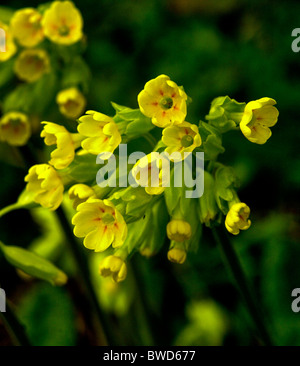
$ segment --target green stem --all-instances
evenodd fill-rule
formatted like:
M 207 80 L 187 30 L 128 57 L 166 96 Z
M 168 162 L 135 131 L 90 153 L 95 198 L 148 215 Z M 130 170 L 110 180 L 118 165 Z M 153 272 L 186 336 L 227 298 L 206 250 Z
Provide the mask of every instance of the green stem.
M 15 345 L 20 346 L 29 346 L 31 345 L 28 338 L 26 334 L 23 326 L 19 321 L 8 303 L 6 303 L 6 312 L 0 312 L 0 318 L 2 318 L 4 323 L 8 330 L 11 335 L 12 340 L 15 342 Z
M 217 228 L 213 228 L 212 230 L 214 238 L 218 246 L 221 250 L 227 264 L 236 282 L 237 286 L 241 293 L 244 299 L 245 303 L 252 318 L 260 335 L 261 339 L 266 346 L 271 346 L 272 344 L 271 338 L 266 328 L 261 314 L 257 306 L 257 302 L 254 299 L 247 279 L 238 257 L 223 227 L 219 227 Z
M 135 297 L 137 310 L 139 314 L 139 325 L 140 329 L 139 330 L 144 341 L 146 346 L 154 346 L 155 342 L 153 334 L 154 334 L 151 324 L 151 317 L 148 305 L 143 289 L 143 284 L 141 281 L 138 269 L 138 265 L 136 258 L 131 258 L 131 270 L 134 283 L 135 287 L 136 295 Z
M 111 328 L 108 322 L 107 318 L 100 307 L 98 300 L 95 294 L 89 271 L 88 265 L 85 254 L 80 249 L 72 231 L 68 220 L 65 215 L 63 210 L 60 206 L 56 211 L 58 217 L 67 239 L 75 260 L 81 273 L 82 279 L 85 285 L 86 291 L 92 306 L 98 318 L 100 325 L 101 326 L 108 345 L 113 346 L 114 344 L 114 338 L 111 333 Z

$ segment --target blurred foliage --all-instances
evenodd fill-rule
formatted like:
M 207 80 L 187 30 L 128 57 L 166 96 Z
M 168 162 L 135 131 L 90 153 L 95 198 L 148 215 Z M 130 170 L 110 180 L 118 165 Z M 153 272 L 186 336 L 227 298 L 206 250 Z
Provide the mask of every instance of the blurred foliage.
M 227 95 L 240 101 L 248 101 L 266 96 L 276 99 L 280 113 L 278 124 L 273 129 L 273 135 L 266 145 L 258 146 L 250 143 L 244 137 L 229 133 L 224 136 L 227 157 L 241 179 L 240 197 L 251 207 L 252 228 L 233 240 L 247 274 L 253 284 L 257 300 L 277 345 L 300 345 L 300 316 L 291 311 L 291 290 L 299 286 L 300 268 L 298 261 L 300 256 L 299 195 L 300 171 L 299 139 L 300 55 L 291 51 L 291 31 L 299 26 L 300 2 L 293 0 L 283 1 L 253 0 L 98 0 L 75 0 L 76 5 L 83 14 L 88 45 L 83 57 L 92 71 L 92 82 L 89 93 L 87 109 L 94 109 L 109 114 L 113 113 L 110 101 L 137 108 L 136 96 L 147 80 L 164 73 L 183 86 L 193 101 L 189 107 L 188 121 L 198 121 L 208 113 L 212 99 L 220 95 Z M 136 268 L 151 318 L 149 320 L 157 344 L 215 345 L 256 345 L 252 323 L 236 290 L 223 265 L 220 254 L 213 242 L 210 231 L 205 227 L 198 254 L 190 256 L 184 265 L 167 264 L 165 252 L 153 258 L 135 258 Z M 82 328 L 80 313 L 83 305 L 74 296 L 74 283 L 58 289 L 43 283 L 25 282 L 0 258 L 1 285 L 19 309 L 18 315 L 26 325 L 33 345 L 69 345 L 90 343 L 89 329 Z M 126 293 L 121 288 L 121 298 L 113 301 L 113 308 L 106 297 L 104 307 L 121 344 L 131 345 L 149 342 L 147 323 L 140 338 L 136 333 L 136 316 L 137 298 L 136 286 Z M 0 240 L 13 245 L 27 246 L 44 232 L 29 211 L 16 211 L 0 220 Z M 0 160 L 0 198 L 1 208 L 14 201 L 23 188 L 24 171 L 15 150 L 0 146 Z M 55 257 L 67 274 L 74 273 L 72 266 L 60 251 Z M 16 9 L 24 7 L 24 0 L 2 0 L 1 5 Z M 38 6 L 38 1 L 28 0 L 26 6 Z M 111 294 L 116 297 L 116 289 L 111 288 Z

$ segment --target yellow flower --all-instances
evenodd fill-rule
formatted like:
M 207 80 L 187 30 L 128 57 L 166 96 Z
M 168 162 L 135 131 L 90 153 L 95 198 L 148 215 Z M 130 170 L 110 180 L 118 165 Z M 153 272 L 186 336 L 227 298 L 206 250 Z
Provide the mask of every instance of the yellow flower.
M 182 248 L 178 248 L 174 247 L 175 248 L 170 249 L 167 254 L 168 260 L 174 263 L 181 264 L 182 264 L 185 262 L 187 255 L 186 251 Z
M 56 210 L 60 205 L 63 199 L 64 186 L 62 181 L 60 177 L 54 168 L 47 164 L 38 164 L 31 167 L 28 173 L 25 178 L 25 182 L 28 182 L 25 189 L 33 194 L 33 200 L 38 203 L 42 206 L 51 210 Z
M 45 36 L 51 41 L 58 44 L 65 45 L 69 45 L 73 44 L 77 42 L 81 39 L 83 35 L 82 31 L 83 25 L 83 20 L 80 12 L 75 6 L 73 2 L 69 1 L 54 1 L 49 9 L 45 13 L 42 22 L 43 27 Z
M 78 205 L 82 203 L 87 201 L 88 198 L 96 198 L 95 190 L 87 185 L 83 184 L 75 184 L 70 188 L 68 192 L 70 200 L 74 201 L 73 202 L 73 208 L 77 210 Z
M 104 251 L 111 245 L 115 248 L 121 247 L 125 240 L 127 235 L 127 226 L 123 217 L 109 200 L 102 200 L 90 198 L 85 202 L 80 204 L 77 208 L 77 212 L 72 220 L 73 225 L 75 225 L 74 230 L 75 237 L 84 237 L 84 244 L 86 248 L 95 250 L 95 252 Z
M 167 225 L 167 235 L 170 240 L 173 240 L 177 242 L 182 242 L 191 238 L 192 232 L 191 225 L 187 222 L 183 220 L 173 219 Z
M 152 123 L 157 126 L 161 127 L 165 127 L 171 124 L 175 124 L 183 122 L 186 116 L 187 110 L 186 105 L 187 95 L 175 82 L 171 81 L 169 77 L 165 75 L 161 75 L 154 79 L 153 79 L 146 83 L 144 89 L 138 94 L 138 102 L 141 112 L 148 117 L 152 118 Z
M 111 276 L 114 281 L 118 283 L 126 279 L 127 273 L 127 267 L 125 261 L 121 258 L 117 256 L 113 255 L 104 258 L 100 263 L 100 267 L 99 271 L 101 276 L 106 277 Z
M 9 112 L 3 116 L 0 120 L 0 140 L 5 141 L 11 145 L 17 146 L 21 146 L 26 144 L 31 135 L 31 127 L 28 118 L 25 114 L 18 112 Z
M 279 113 L 276 107 L 273 107 L 277 102 L 273 99 L 265 97 L 257 100 L 249 102 L 246 106 L 244 112 L 242 119 L 240 123 L 240 128 L 245 137 L 250 141 L 254 143 L 260 144 L 264 144 L 272 135 L 271 131 L 269 127 L 274 126 L 277 122 Z
M 101 113 L 93 111 L 87 111 L 85 116 L 79 118 L 78 132 L 87 138 L 83 140 L 81 145 L 83 149 L 92 154 L 98 155 L 99 153 L 106 152 L 105 158 L 108 158 L 120 144 L 122 139 L 117 126 L 113 119 Z
M 244 203 L 239 202 L 232 205 L 228 213 L 227 214 L 225 221 L 225 226 L 228 231 L 232 234 L 236 235 L 239 234 L 240 230 L 245 230 L 249 228 L 252 222 L 248 219 L 250 214 L 250 208 Z
M 57 94 L 56 101 L 59 107 L 59 109 L 61 113 L 62 114 L 68 118 L 75 119 L 79 117 L 83 112 L 86 104 L 86 100 L 82 93 L 77 89 L 77 88 L 74 87 L 62 90 Z
M 191 153 L 195 148 L 200 146 L 202 141 L 197 126 L 193 124 L 187 122 L 183 122 L 179 125 L 170 126 L 164 129 L 162 133 L 162 142 L 168 147 L 164 150 L 168 153 L 171 154 L 178 151 L 181 155 L 181 159 L 185 158 L 185 153 Z M 180 159 L 173 158 L 171 159 L 175 161 Z
M 15 12 L 11 20 L 10 24 L 14 38 L 18 41 L 21 46 L 28 47 L 33 47 L 40 43 L 44 39 L 44 35 L 43 30 L 41 24 L 42 15 L 38 11 L 33 8 L 25 8 L 19 10 Z
M 74 159 L 75 155 L 75 149 L 80 146 L 82 138 L 79 134 L 72 134 L 67 131 L 65 127 L 54 123 L 48 122 L 42 122 L 44 125 L 41 135 L 44 139 L 45 144 L 48 146 L 57 145 L 57 148 L 51 152 L 51 159 L 48 163 L 52 165 L 57 169 L 63 169 L 67 167 Z
M 1 36 L 5 39 L 0 39 L 2 44 L 4 40 L 4 45 L 1 44 L 1 51 L 2 51 L 2 47 L 6 51 L 4 52 L 0 52 L 0 62 L 4 62 L 11 58 L 17 52 L 17 48 L 14 42 L 11 30 L 7 25 L 0 21 L 0 28 L 2 29 Z
M 41 78 L 44 74 L 49 72 L 50 68 L 50 62 L 49 57 L 46 51 L 42 49 L 26 49 L 21 52 L 16 61 L 15 66 L 15 72 L 20 79 L 29 82 L 34 82 Z
M 150 195 L 158 195 L 164 192 L 165 188 L 169 185 L 170 179 L 170 170 L 169 161 L 165 158 L 159 154 L 153 152 L 138 160 L 132 169 L 132 175 L 135 180 L 140 186 L 145 187 L 145 191 Z

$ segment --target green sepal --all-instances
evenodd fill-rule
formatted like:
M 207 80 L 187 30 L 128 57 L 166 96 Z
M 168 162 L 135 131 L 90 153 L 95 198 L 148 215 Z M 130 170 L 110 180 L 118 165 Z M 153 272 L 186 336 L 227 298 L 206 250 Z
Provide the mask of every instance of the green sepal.
M 88 183 L 95 182 L 97 173 L 101 166 L 98 164 L 96 164 L 96 156 L 91 154 L 76 154 L 76 155 L 72 163 L 68 167 L 64 169 L 59 171 L 60 176 L 62 177 L 65 184 L 70 185 L 74 183 Z
M 217 205 L 215 194 L 215 181 L 212 175 L 208 172 L 204 170 L 204 193 L 198 200 L 197 210 L 199 216 L 200 222 L 204 224 L 208 227 L 211 227 L 213 223 L 217 218 L 218 214 L 220 211 Z
M 202 145 L 200 149 L 204 151 L 204 159 L 207 160 L 217 160 L 219 154 L 225 153 L 225 149 L 222 145 L 222 136 L 218 129 L 207 123 L 200 120 L 199 125 L 199 131 L 202 141 Z
M 111 101 L 111 103 L 116 112 L 114 119 L 118 126 L 121 134 L 126 136 L 129 140 L 135 138 L 142 136 L 146 133 L 153 129 L 155 126 L 152 124 L 151 119 L 142 114 L 139 109 L 132 109 L 128 107 L 119 105 Z
M 209 121 L 209 123 L 218 129 L 220 133 L 224 133 L 234 129 L 238 126 L 242 118 L 246 103 L 241 103 L 227 96 L 222 96 L 216 98 L 212 101 L 209 113 L 205 118 Z
M 161 248 L 164 243 L 166 236 L 166 228 L 169 218 L 164 199 L 162 197 L 157 201 L 146 211 L 143 219 L 147 221 L 147 226 L 145 231 L 145 235 L 142 236 L 139 249 L 142 254 L 147 252 L 147 256 L 153 255 L 157 253 Z
M 237 195 L 235 189 L 239 187 L 239 182 L 234 170 L 232 167 L 227 167 L 221 164 L 218 164 L 218 167 L 215 172 L 215 195 L 217 204 L 221 211 L 226 215 L 228 211 L 228 204 L 236 199 Z
M 33 83 L 23 83 L 16 87 L 12 92 L 8 94 L 4 100 L 3 105 L 3 112 L 6 113 L 12 111 L 17 111 L 22 112 L 29 115 L 42 115 L 47 108 L 53 100 L 54 97 L 57 90 L 57 77 L 55 73 L 51 72 L 44 75 L 37 81 Z M 40 98 L 42 94 L 43 98 Z
M 142 217 L 149 206 L 152 200 L 154 200 L 154 196 L 150 195 L 146 193 L 144 187 L 133 187 L 129 186 L 129 187 L 122 189 L 116 190 L 112 195 L 108 197 L 110 201 L 112 201 L 116 207 L 120 212 L 124 218 L 127 223 L 133 222 L 137 220 Z
M 63 71 L 61 85 L 61 89 L 65 89 L 76 86 L 86 94 L 88 94 L 91 77 L 91 72 L 88 66 L 82 57 L 78 56 L 73 59 Z

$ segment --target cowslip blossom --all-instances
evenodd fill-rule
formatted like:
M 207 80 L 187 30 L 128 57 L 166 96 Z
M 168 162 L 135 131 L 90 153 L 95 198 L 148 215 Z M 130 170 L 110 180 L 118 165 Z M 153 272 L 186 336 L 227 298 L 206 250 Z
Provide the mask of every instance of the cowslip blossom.
M 176 219 L 172 219 L 167 225 L 167 235 L 170 240 L 173 240 L 177 242 L 182 242 L 191 238 L 192 234 L 192 232 L 191 225 L 187 222 L 183 220 Z
M 103 154 L 103 158 L 110 157 L 106 155 L 111 155 L 121 142 L 122 139 L 120 133 L 116 124 L 112 118 L 101 113 L 94 111 L 87 111 L 85 115 L 79 118 L 78 131 L 80 134 L 86 137 L 81 144 L 82 148 L 89 153 L 96 155 L 106 152 L 108 154 Z
M 115 255 L 111 255 L 106 257 L 100 262 L 99 268 L 99 272 L 101 276 L 106 277 L 111 276 L 114 281 L 114 282 L 118 283 L 126 279 L 127 273 L 127 267 L 125 261 L 121 258 Z
M 63 199 L 64 186 L 62 181 L 60 177 L 56 171 L 53 167 L 47 164 L 38 164 L 33 166 L 29 169 L 28 173 L 25 178 L 25 182 L 27 182 L 26 189 L 28 192 L 32 193 L 34 201 L 42 206 L 51 210 L 56 210 L 60 205 Z
M 169 261 L 173 263 L 182 264 L 185 262 L 187 255 L 186 251 L 182 248 L 175 248 L 177 247 L 170 249 L 167 254 L 167 257 Z
M 15 146 L 21 146 L 26 144 L 31 135 L 31 126 L 29 121 L 28 116 L 23 113 L 17 112 L 12 111 L 5 114 L 0 120 L 0 140 L 8 143 Z
M 87 201 L 90 198 L 96 198 L 96 194 L 94 190 L 90 186 L 83 184 L 75 184 L 69 189 L 68 194 L 71 201 L 73 201 L 73 208 L 76 210 L 79 205 L 80 204 Z
M 3 47 L 5 50 L 5 52 L 0 52 L 0 62 L 4 62 L 8 60 L 12 57 L 14 56 L 17 51 L 17 47 L 13 39 L 13 36 L 10 27 L 2 22 L 1 20 L 0 22 L 0 27 L 4 33 L 5 37 L 4 36 L 5 45 L 1 45 L 1 49 Z
M 80 12 L 75 6 L 73 2 L 69 1 L 54 1 L 50 7 L 45 13 L 42 22 L 43 27 L 45 36 L 52 42 L 63 45 L 69 45 L 73 44 L 77 42 L 81 39 L 83 35 L 82 31 L 83 25 L 83 20 Z
M 195 148 L 200 146 L 202 141 L 197 126 L 193 124 L 187 122 L 183 122 L 179 125 L 173 125 L 165 128 L 162 133 L 162 142 L 167 146 L 165 150 L 167 153 L 171 154 L 175 152 L 179 152 L 181 154 L 181 158 L 184 159 L 185 155 L 184 153 L 188 153 L 192 152 Z
M 250 102 L 246 105 L 242 119 L 240 123 L 240 128 L 245 137 L 251 142 L 259 144 L 263 144 L 270 138 L 272 134 L 270 128 L 276 124 L 278 119 L 279 113 L 277 108 L 273 106 L 277 103 L 275 100 L 271 98 L 266 97 Z
M 75 87 L 73 87 L 66 89 L 62 90 L 58 93 L 56 97 L 56 101 L 59 107 L 59 109 L 62 115 L 66 116 L 68 118 L 75 119 L 79 117 L 83 112 L 86 104 L 86 100 L 82 93 Z
M 28 47 L 33 47 L 37 45 L 44 39 L 44 35 L 43 30 L 41 25 L 42 15 L 38 11 L 33 8 L 25 8 L 16 11 L 13 16 L 10 23 L 11 29 L 14 37 L 18 42 L 21 46 Z
M 41 122 L 44 126 L 40 137 L 44 138 L 44 141 L 47 146 L 57 145 L 56 149 L 51 152 L 51 159 L 48 163 L 52 165 L 57 169 L 63 169 L 67 167 L 74 159 L 75 155 L 75 149 L 79 147 L 81 142 L 82 138 L 79 134 L 74 134 L 69 132 L 64 126 L 60 125 L 50 122 Z
M 41 49 L 24 49 L 19 55 L 15 63 L 14 71 L 19 78 L 24 81 L 29 82 L 34 82 L 41 78 L 44 74 L 50 72 L 50 60 L 48 54 L 45 50 Z
M 153 124 L 160 127 L 165 127 L 171 124 L 175 124 L 183 122 L 187 113 L 187 108 L 186 104 L 187 98 L 186 94 L 175 82 L 171 81 L 169 77 L 165 75 L 161 75 L 156 78 L 151 80 L 146 83 L 144 89 L 138 94 L 138 102 L 141 112 L 152 119 Z
M 225 222 L 225 226 L 228 231 L 232 234 L 235 235 L 239 234 L 240 230 L 246 230 L 250 227 L 251 223 L 252 222 L 248 219 L 250 214 L 250 208 L 244 203 L 240 202 L 232 205 L 229 211 L 226 216 Z
M 165 188 L 168 184 L 170 180 L 169 173 L 169 161 L 165 158 L 161 156 L 157 153 L 152 152 L 137 161 L 137 162 L 132 169 L 132 175 L 136 182 L 136 183 L 145 188 L 146 193 L 150 195 L 158 195 L 164 192 Z
M 111 244 L 113 248 L 121 247 L 125 240 L 127 235 L 127 226 L 122 215 L 119 212 L 114 206 L 112 202 L 108 200 L 102 200 L 91 198 L 86 201 L 87 202 L 82 203 L 77 207 L 77 211 L 72 220 L 74 226 L 74 233 L 76 237 L 84 238 L 83 244 L 87 248 L 98 252 L 106 250 Z

